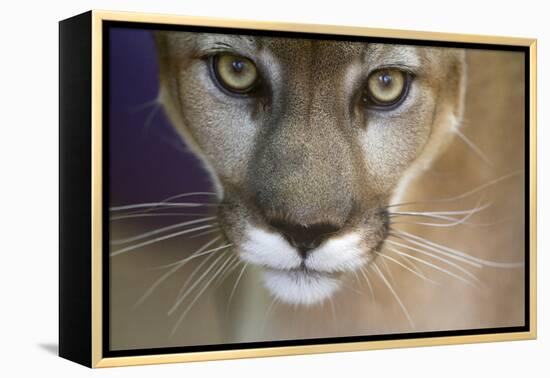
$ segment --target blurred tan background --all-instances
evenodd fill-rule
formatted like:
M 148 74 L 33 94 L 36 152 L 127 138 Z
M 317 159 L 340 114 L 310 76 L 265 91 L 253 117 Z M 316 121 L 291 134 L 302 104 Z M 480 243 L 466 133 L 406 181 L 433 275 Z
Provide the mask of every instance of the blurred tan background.
M 389 272 L 383 270 L 416 324 L 413 330 L 398 303 L 385 285 L 373 273 L 369 274 L 374 296 L 363 277 L 352 277 L 330 302 L 309 308 L 300 308 L 273 302 L 261 285 L 257 272 L 247 267 L 230 304 L 228 300 L 240 270 L 236 269 L 214 290 L 205 290 L 172 335 L 174 325 L 196 295 L 191 294 L 171 316 L 167 314 L 177 297 L 182 285 L 202 261 L 199 257 L 160 284 L 148 299 L 139 306 L 134 306 L 143 295 L 167 270 L 154 268 L 179 260 L 195 251 L 215 236 L 211 234 L 196 238 L 179 237 L 170 239 L 111 258 L 111 349 L 147 348 L 271 340 L 293 339 L 512 326 L 524 325 L 524 268 L 474 268 L 461 264 L 480 279 L 479 287 L 472 287 L 448 275 L 417 263 L 418 270 L 439 284 L 434 285 L 421 279 L 398 265 L 388 262 Z M 472 223 L 450 227 L 434 227 L 414 224 L 410 222 L 434 222 L 430 219 L 402 218 L 395 227 L 480 258 L 502 262 L 524 261 L 524 214 L 524 62 L 522 53 L 468 50 L 468 86 L 465 119 L 460 130 L 469 142 L 458 136 L 428 171 L 412 183 L 403 202 L 453 197 L 514 172 L 520 173 L 497 182 L 483 190 L 455 201 L 419 204 L 399 209 L 409 211 L 451 211 L 469 209 L 485 203 L 492 203 L 489 207 L 467 219 Z M 128 237 L 158 227 L 158 223 L 146 218 L 113 222 L 111 232 L 113 239 Z M 455 273 L 461 273 L 452 267 L 446 266 Z

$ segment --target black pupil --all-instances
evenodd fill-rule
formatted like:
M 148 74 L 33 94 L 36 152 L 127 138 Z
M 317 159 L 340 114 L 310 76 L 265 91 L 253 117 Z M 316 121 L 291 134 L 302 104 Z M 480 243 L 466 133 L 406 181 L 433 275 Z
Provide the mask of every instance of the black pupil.
M 380 75 L 379 79 L 382 84 L 387 87 L 391 85 L 392 81 L 392 77 L 391 75 L 387 73 L 384 73 Z
M 243 61 L 239 60 L 234 60 L 232 63 L 232 67 L 235 72 L 237 73 L 241 73 L 245 67 L 245 63 Z

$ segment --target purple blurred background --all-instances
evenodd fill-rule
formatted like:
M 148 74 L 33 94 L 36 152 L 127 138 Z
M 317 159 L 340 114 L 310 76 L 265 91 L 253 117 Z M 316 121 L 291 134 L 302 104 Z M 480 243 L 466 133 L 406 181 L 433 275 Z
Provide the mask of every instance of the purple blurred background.
M 183 143 L 170 124 L 162 109 L 154 101 L 158 92 L 157 67 L 155 47 L 151 32 L 138 29 L 110 28 L 110 112 L 109 116 L 110 150 L 110 206 L 142 202 L 158 201 L 178 193 L 197 191 L 212 191 L 210 179 L 198 160 Z

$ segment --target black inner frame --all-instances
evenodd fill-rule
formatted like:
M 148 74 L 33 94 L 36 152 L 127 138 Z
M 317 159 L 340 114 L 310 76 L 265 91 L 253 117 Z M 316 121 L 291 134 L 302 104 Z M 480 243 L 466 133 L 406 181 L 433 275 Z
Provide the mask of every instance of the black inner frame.
M 110 166 L 109 148 L 103 148 L 103 199 L 102 208 L 103 254 L 102 258 L 103 278 L 102 286 L 103 324 L 102 334 L 103 338 L 102 353 L 103 357 L 119 357 L 228 350 L 311 345 L 421 338 L 462 336 L 471 335 L 496 334 L 530 331 L 530 156 L 530 61 L 529 46 L 523 46 L 419 40 L 392 38 L 349 36 L 310 33 L 254 30 L 231 28 L 157 24 L 119 21 L 102 21 L 102 28 L 103 73 L 102 82 L 102 102 L 103 146 L 109 146 L 109 119 L 110 73 L 109 69 L 110 53 L 110 28 L 114 27 L 144 30 L 164 30 L 194 32 L 252 35 L 347 41 L 442 47 L 523 52 L 525 69 L 525 153 L 525 283 L 525 313 L 523 326 L 423 332 L 357 336 L 237 343 L 122 350 L 110 350 L 110 256 L 109 212 L 110 194 L 109 170 Z

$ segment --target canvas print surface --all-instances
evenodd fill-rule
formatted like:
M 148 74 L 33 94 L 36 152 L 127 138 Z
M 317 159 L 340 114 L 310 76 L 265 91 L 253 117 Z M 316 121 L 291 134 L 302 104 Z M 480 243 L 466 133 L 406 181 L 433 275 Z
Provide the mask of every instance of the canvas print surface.
M 353 338 L 455 331 L 497 330 L 526 325 L 526 192 L 525 53 L 516 51 L 353 39 L 204 30 L 150 30 L 112 26 L 107 37 L 108 226 L 108 341 L 110 350 L 127 350 Z

